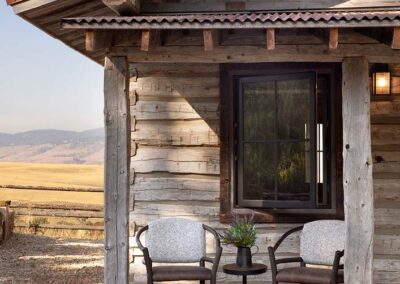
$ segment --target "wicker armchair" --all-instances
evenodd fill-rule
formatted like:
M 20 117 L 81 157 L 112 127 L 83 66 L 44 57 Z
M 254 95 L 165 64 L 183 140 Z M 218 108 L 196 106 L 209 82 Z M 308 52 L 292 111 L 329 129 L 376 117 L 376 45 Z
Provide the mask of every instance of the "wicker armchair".
M 330 284 L 343 283 L 343 265 L 340 260 L 344 254 L 345 234 L 345 228 L 344 221 L 330 220 L 322 220 L 313 222 L 291 229 L 282 236 L 273 247 L 268 248 L 271 266 L 273 284 L 277 284 L 281 282 L 289 283 Z M 300 256 L 296 257 L 275 259 L 275 253 L 284 240 L 290 235 L 297 231 L 301 231 L 300 250 Z M 293 267 L 278 269 L 278 265 L 286 263 L 299 263 L 299 267 Z M 329 268 L 306 267 L 307 264 L 312 264 L 329 266 Z
M 138 246 L 143 253 L 147 274 L 147 283 L 151 284 L 155 281 L 159 282 L 166 281 L 197 280 L 202 284 L 208 279 L 211 284 L 215 284 L 218 267 L 222 252 L 219 237 L 215 230 L 207 226 L 200 223 L 185 219 L 173 218 L 168 218 L 155 221 L 139 230 L 136 239 Z M 212 234 L 215 239 L 216 249 L 214 258 L 205 257 L 205 249 L 206 245 L 205 236 L 206 231 Z M 140 236 L 145 232 L 145 237 L 146 247 L 141 243 Z M 209 262 L 213 265 L 211 269 L 205 267 L 205 262 Z M 153 266 L 153 263 L 163 263 L 168 265 L 157 266 Z M 200 265 L 181 265 L 184 263 L 197 263 Z

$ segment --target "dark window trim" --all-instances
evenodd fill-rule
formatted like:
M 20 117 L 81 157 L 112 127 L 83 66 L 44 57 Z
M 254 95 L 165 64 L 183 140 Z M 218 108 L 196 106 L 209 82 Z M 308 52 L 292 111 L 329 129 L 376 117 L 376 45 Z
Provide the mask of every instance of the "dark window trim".
M 343 219 L 344 215 L 343 204 L 342 165 L 342 125 L 341 102 L 341 80 L 340 65 L 333 63 L 258 63 L 254 64 L 220 64 L 220 82 L 221 86 L 220 105 L 220 180 L 220 221 L 223 223 L 230 223 L 233 214 L 254 214 L 256 222 L 306 222 L 321 219 Z M 330 86 L 332 95 L 331 100 L 332 109 L 331 120 L 333 124 L 331 128 L 332 145 L 331 152 L 331 169 L 332 209 L 271 209 L 237 208 L 236 203 L 234 185 L 235 185 L 234 164 L 234 131 L 233 127 L 234 117 L 237 112 L 234 108 L 234 78 L 238 76 L 271 75 L 275 75 L 293 73 L 299 73 L 314 72 L 321 74 L 328 74 L 332 78 Z

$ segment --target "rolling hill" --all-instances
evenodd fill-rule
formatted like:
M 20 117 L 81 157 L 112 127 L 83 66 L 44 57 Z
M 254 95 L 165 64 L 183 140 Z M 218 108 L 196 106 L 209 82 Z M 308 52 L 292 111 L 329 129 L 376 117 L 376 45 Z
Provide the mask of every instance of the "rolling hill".
M 13 162 L 36 163 L 54 163 L 77 164 L 103 164 L 104 154 L 104 128 L 97 128 L 80 132 L 49 129 L 39 130 L 35 130 L 12 134 L 4 133 L 0 133 L 0 162 Z

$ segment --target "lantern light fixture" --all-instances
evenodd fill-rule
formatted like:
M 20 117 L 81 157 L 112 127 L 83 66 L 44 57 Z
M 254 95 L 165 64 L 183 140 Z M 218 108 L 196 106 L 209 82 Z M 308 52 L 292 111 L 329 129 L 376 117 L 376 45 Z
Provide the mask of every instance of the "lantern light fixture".
M 388 70 L 388 69 L 387 65 L 379 65 L 374 68 L 375 69 L 373 73 L 373 96 L 376 98 L 386 98 L 391 96 L 391 74 Z

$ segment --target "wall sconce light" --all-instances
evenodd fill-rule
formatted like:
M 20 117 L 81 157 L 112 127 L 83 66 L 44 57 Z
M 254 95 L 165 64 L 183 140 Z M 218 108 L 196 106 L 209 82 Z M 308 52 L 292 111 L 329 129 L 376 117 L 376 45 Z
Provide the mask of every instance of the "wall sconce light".
M 386 98 L 391 96 L 391 74 L 388 70 L 387 65 L 382 67 L 382 65 L 380 66 L 376 66 L 376 67 L 373 73 L 373 96 L 376 98 Z

